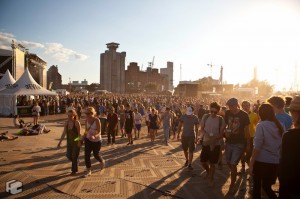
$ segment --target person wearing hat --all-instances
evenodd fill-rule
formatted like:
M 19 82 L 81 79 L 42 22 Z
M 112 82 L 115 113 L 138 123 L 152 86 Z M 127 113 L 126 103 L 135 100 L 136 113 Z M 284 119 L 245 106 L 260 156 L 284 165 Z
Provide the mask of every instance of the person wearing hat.
M 186 110 L 186 114 L 184 114 L 180 117 L 179 122 L 177 138 L 178 140 L 180 137 L 181 128 L 183 125 L 183 132 L 182 130 L 181 140 L 182 146 L 186 160 L 185 165 L 183 166 L 188 167 L 189 170 L 193 170 L 193 168 L 191 164 L 193 159 L 193 153 L 195 149 L 195 145 L 199 135 L 198 128 L 199 130 L 199 121 L 197 116 L 193 114 L 194 109 L 192 108 L 194 107 L 187 107 Z
M 230 168 L 231 179 L 231 183 L 229 189 L 229 194 L 234 194 L 234 185 L 236 180 L 237 172 L 237 166 L 243 153 L 244 153 L 246 146 L 246 150 L 250 150 L 250 140 L 249 127 L 250 121 L 247 113 L 239 108 L 238 100 L 236 98 L 232 98 L 227 101 L 226 105 L 230 108 L 225 113 L 225 121 L 226 125 L 225 134 L 226 142 L 225 153 L 226 161 Z
M 280 181 L 279 196 L 281 198 L 287 199 L 294 198 L 300 198 L 300 171 L 299 167 L 300 163 L 300 155 L 299 157 L 300 146 L 300 96 L 295 96 L 291 102 L 289 108 L 290 112 L 293 122 L 293 128 L 290 129 L 283 135 L 281 149 L 281 156 L 279 170 L 279 183 Z

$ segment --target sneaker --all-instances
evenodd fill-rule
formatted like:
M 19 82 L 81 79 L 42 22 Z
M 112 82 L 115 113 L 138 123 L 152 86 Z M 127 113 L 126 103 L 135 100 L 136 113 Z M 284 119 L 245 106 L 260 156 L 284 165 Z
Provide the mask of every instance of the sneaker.
M 130 144 L 133 145 L 133 141 L 132 140 Z
M 188 161 L 187 159 L 184 165 L 184 167 L 187 167 L 188 165 Z
M 76 175 L 76 172 L 72 172 L 71 171 L 70 176 L 72 176 Z
M 130 142 L 126 145 L 130 145 L 132 143 Z
M 193 170 L 193 168 L 191 164 L 189 164 L 188 167 L 189 170 Z
M 103 170 L 105 166 L 105 161 L 102 157 L 101 160 L 103 162 L 100 162 L 100 169 Z
M 85 173 L 84 178 L 86 178 L 90 176 L 91 174 L 91 170 L 87 170 L 86 175 Z

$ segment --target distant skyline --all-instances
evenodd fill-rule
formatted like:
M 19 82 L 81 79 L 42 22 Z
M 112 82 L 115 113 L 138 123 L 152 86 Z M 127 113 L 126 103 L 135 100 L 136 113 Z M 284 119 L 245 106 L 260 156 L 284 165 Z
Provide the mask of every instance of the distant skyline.
M 48 68 L 53 65 L 57 65 L 64 84 L 69 83 L 69 78 L 73 81 L 82 81 L 86 79 L 89 83 L 99 83 L 100 65 L 100 54 L 106 50 L 106 43 L 115 42 L 120 44 L 118 52 L 126 51 L 126 69 L 130 62 L 137 62 L 144 71 L 155 55 L 154 68 L 165 68 L 168 61 L 174 62 L 174 87 L 179 83 L 181 66 L 181 80 L 196 80 L 210 75 L 210 68 L 207 64 L 212 64 L 212 77 L 218 80 L 221 64 L 224 68 L 223 80 L 228 83 L 237 84 L 242 84 L 252 80 L 254 73 L 254 67 L 257 67 L 257 80 L 266 80 L 275 86 L 275 90 L 292 88 L 300 90 L 300 25 L 300 0 L 230 0 L 226 1 L 218 0 L 207 1 L 201 0 L 182 1 L 178 0 L 148 0 L 108 1 L 96 0 L 82 1 L 78 0 L 66 1 L 35 0 L 21 1 L 2 0 L 0 10 L 0 48 L 9 49 L 12 39 L 24 45 L 31 53 L 35 53 L 48 63 Z

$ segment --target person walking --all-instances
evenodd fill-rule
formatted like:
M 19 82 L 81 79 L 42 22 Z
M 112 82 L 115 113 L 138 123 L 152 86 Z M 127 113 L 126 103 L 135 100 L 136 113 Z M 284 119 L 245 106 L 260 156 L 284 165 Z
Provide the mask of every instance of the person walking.
M 181 139 L 182 147 L 186 161 L 185 162 L 184 167 L 188 167 L 189 170 L 193 170 L 192 164 L 193 158 L 193 154 L 195 149 L 195 145 L 198 140 L 199 134 L 198 130 L 199 128 L 199 122 L 198 117 L 192 112 L 194 111 L 193 107 L 187 107 L 186 109 L 186 113 L 181 116 L 179 120 L 179 127 L 178 125 L 177 139 L 179 140 L 181 136 Z M 183 126 L 182 134 L 179 133 L 181 133 L 181 129 Z
M 125 132 L 128 138 L 128 144 L 126 145 L 133 145 L 132 130 L 133 130 L 134 122 L 134 115 L 132 110 L 131 109 L 129 104 L 127 104 L 125 108 L 126 109 L 125 112 Z
M 125 110 L 124 105 L 120 105 L 120 109 L 118 111 L 119 118 L 119 122 L 121 134 L 122 139 L 124 137 L 126 137 L 126 133 L 124 132 L 125 118 Z
M 291 102 L 289 109 L 293 122 L 293 128 L 288 130 L 283 136 L 281 150 L 281 155 L 279 171 L 279 195 L 280 199 L 289 199 L 300 198 L 300 171 L 299 167 L 300 163 L 300 155 L 299 157 L 300 146 L 300 96 L 295 96 Z
M 157 133 L 157 131 L 159 128 L 159 114 L 158 116 L 157 112 L 155 108 L 152 108 L 151 113 L 149 115 L 149 131 L 150 135 L 151 143 L 154 144 L 155 137 Z
M 281 97 L 277 96 L 273 96 L 267 100 L 272 106 L 275 112 L 276 117 L 280 122 L 284 124 L 285 130 L 287 130 L 291 128 L 292 124 L 292 119 L 290 115 L 286 113 L 284 109 L 285 103 L 284 99 Z
M 110 144 L 114 145 L 115 143 L 115 136 L 117 128 L 118 122 L 118 116 L 115 112 L 115 111 L 114 107 L 112 107 L 108 109 L 107 124 L 107 145 L 111 145 Z
M 71 172 L 72 171 L 70 175 L 75 175 L 78 171 L 78 159 L 80 150 L 80 146 L 79 139 L 81 135 L 80 133 L 81 129 L 81 125 L 78 119 L 77 113 L 73 110 L 69 110 L 67 114 L 68 114 L 68 119 L 65 124 L 63 132 L 60 139 L 57 147 L 59 148 L 63 139 L 67 136 L 67 150 L 66 154 L 67 158 L 72 162 Z
M 164 138 L 165 145 L 168 146 L 169 142 L 169 140 L 171 128 L 173 121 L 173 115 L 170 110 L 170 107 L 166 107 L 166 108 L 165 112 L 162 113 L 161 120 L 163 124 Z
M 142 117 L 141 113 L 138 112 L 137 108 L 134 108 L 134 124 L 135 122 L 134 130 L 135 138 L 134 136 L 135 141 L 137 139 L 139 139 L 140 135 L 142 121 Z
M 279 161 L 280 155 L 280 149 L 282 140 L 282 136 L 284 132 L 284 127 L 275 116 L 274 110 L 271 105 L 267 103 L 262 103 L 258 111 L 261 121 L 257 124 L 254 139 L 254 145 L 252 155 L 249 166 L 249 171 L 250 175 L 253 175 L 253 199 L 261 199 L 261 187 L 262 187 L 269 199 L 273 199 L 277 198 L 276 193 L 271 189 L 272 184 L 275 184 L 278 172 Z
M 250 142 L 249 127 L 250 121 L 247 113 L 241 110 L 237 99 L 236 98 L 232 98 L 227 101 L 226 105 L 230 108 L 225 113 L 225 121 L 226 125 L 225 134 L 226 141 L 225 152 L 226 161 L 230 169 L 230 185 L 229 189 L 228 194 L 234 194 L 234 186 L 236 181 L 237 173 L 237 166 L 239 162 L 241 157 L 245 150 L 246 145 L 246 150 L 250 150 Z
M 216 102 L 212 102 L 210 105 L 210 114 L 205 114 L 202 118 L 200 126 L 201 126 L 200 134 L 200 140 L 203 140 L 202 149 L 200 157 L 200 161 L 203 167 L 206 171 L 207 172 L 207 176 L 209 179 L 209 186 L 213 186 L 214 182 L 215 165 L 218 163 L 219 158 L 221 150 L 221 144 L 220 139 L 222 139 L 225 126 L 225 122 L 223 118 L 222 117 L 217 115 L 220 109 L 220 105 Z
M 248 114 L 250 122 L 249 128 L 250 140 L 250 148 L 249 150 L 244 152 L 241 158 L 241 162 L 242 166 L 240 172 L 239 170 L 239 174 L 244 174 L 245 172 L 245 164 L 246 162 L 249 166 L 249 162 L 252 155 L 253 147 L 253 141 L 255 133 L 256 126 L 259 120 L 259 118 L 257 114 L 250 110 L 250 107 L 251 105 L 249 101 L 243 101 L 241 105 L 244 112 L 248 113 Z
M 103 169 L 105 165 L 105 161 L 99 153 L 100 153 L 101 146 L 102 142 L 101 133 L 101 126 L 100 121 L 97 116 L 96 113 L 95 109 L 92 107 L 88 107 L 85 111 L 86 118 L 85 133 L 84 139 L 85 145 L 85 162 L 87 170 L 86 175 L 85 173 L 84 177 L 88 177 L 92 174 L 91 169 L 91 161 L 90 159 L 91 155 L 92 150 L 93 152 L 94 158 L 99 161 L 101 170 Z

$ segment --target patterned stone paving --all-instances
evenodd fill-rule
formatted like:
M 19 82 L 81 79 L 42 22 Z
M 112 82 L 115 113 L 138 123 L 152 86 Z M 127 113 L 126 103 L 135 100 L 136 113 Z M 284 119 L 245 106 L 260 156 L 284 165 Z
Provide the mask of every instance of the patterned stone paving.
M 82 178 L 85 170 L 83 152 L 82 148 L 80 156 L 79 173 L 75 176 L 69 176 L 71 163 L 66 160 L 65 153 L 65 147 L 56 148 L 57 143 L 62 131 L 62 122 L 59 118 L 52 121 L 45 120 L 44 123 L 52 129 L 50 133 L 32 137 L 19 137 L 19 139 L 9 142 L 0 142 L 0 198 L 115 198 L 129 198 L 133 199 L 148 198 L 243 198 L 250 198 L 249 191 L 249 182 L 246 175 L 238 176 L 236 191 L 235 195 L 226 196 L 229 186 L 229 173 L 228 168 L 224 165 L 222 170 L 216 170 L 214 187 L 208 188 L 208 182 L 204 178 L 205 173 L 199 163 L 200 146 L 197 146 L 193 164 L 194 170 L 190 171 L 182 167 L 185 161 L 179 142 L 171 140 L 170 146 L 164 146 L 162 140 L 162 131 L 160 129 L 158 138 L 154 145 L 150 144 L 145 132 L 145 127 L 142 128 L 142 138 L 135 141 L 133 146 L 126 146 L 127 143 L 126 138 L 117 138 L 117 144 L 114 146 L 106 146 L 104 141 L 104 145 L 101 150 L 101 153 L 106 160 L 106 168 L 100 172 L 99 165 L 94 159 L 92 168 L 93 172 L 91 176 L 87 178 Z M 16 195 L 11 195 L 5 192 L 5 183 L 13 179 L 17 180 L 23 183 L 23 192 Z M 0 131 L 7 129 L 13 134 L 16 130 L 8 126 L 5 126 L 1 117 L 0 127 Z

